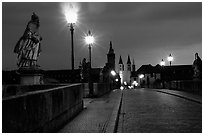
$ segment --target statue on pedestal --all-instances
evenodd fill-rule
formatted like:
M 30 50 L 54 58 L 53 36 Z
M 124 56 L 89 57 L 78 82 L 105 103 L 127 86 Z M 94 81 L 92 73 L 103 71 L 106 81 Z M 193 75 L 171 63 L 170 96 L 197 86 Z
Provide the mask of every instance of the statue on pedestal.
M 40 54 L 41 50 L 41 46 L 40 41 L 41 43 L 42 38 L 39 33 L 38 30 L 40 26 L 39 18 L 34 12 L 32 16 L 31 15 L 31 19 L 28 23 L 27 26 L 23 35 L 19 40 L 16 45 L 14 49 L 14 53 L 17 53 L 17 57 L 18 61 L 17 62 L 17 66 L 20 68 L 34 68 L 38 67 L 37 62 L 38 57 Z
M 31 17 L 31 19 L 28 23 L 24 33 L 15 46 L 14 51 L 14 53 L 17 53 L 17 64 L 18 68 L 19 68 L 17 72 L 19 73 L 21 79 L 20 80 L 20 84 L 23 85 L 34 85 L 43 84 L 43 76 L 42 72 L 44 72 L 37 67 L 39 67 L 37 64 L 37 60 L 40 54 L 41 50 L 41 42 L 42 38 L 39 33 L 39 30 L 38 32 L 40 25 L 39 18 L 34 12 Z
M 200 57 L 199 58 L 198 53 L 195 54 L 195 59 L 193 63 L 193 67 L 194 73 L 193 78 L 194 76 L 194 80 L 202 80 L 202 61 Z

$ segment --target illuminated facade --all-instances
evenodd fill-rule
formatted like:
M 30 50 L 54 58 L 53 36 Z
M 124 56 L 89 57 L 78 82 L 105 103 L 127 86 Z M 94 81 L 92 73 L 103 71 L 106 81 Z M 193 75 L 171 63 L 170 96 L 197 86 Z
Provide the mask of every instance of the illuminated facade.
M 121 56 L 120 55 L 119 64 L 119 75 L 121 80 L 121 84 L 127 83 L 129 86 L 131 83 L 131 75 L 132 71 L 135 71 L 135 64 L 133 59 L 133 65 L 130 60 L 130 56 L 128 54 L 128 57 L 126 65 L 124 66 Z

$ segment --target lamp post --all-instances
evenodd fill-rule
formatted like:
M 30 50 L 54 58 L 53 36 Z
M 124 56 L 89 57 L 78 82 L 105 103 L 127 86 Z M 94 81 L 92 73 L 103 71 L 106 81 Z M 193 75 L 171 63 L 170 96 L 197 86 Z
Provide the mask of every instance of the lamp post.
M 142 87 L 142 79 L 144 78 L 144 74 L 140 74 L 139 76 L 140 80 L 140 87 Z
M 167 59 L 170 63 L 170 67 L 171 65 L 172 60 L 173 62 L 173 56 L 170 54 L 167 58 Z
M 91 68 L 92 70 L 91 65 L 91 48 L 94 42 L 94 38 L 93 35 L 92 35 L 90 30 L 89 29 L 88 33 L 85 38 L 86 44 L 88 45 L 89 53 L 89 94 L 91 98 L 93 95 L 93 87 L 91 86 L 93 86 L 91 78 Z
M 116 76 L 116 72 L 113 70 L 112 69 L 111 74 L 112 76 Z
M 162 62 L 161 60 L 160 64 L 162 66 L 166 65 L 165 64 L 165 62 L 162 58 Z
M 161 60 L 160 65 L 162 66 L 161 77 L 163 88 L 165 88 L 164 85 L 164 70 L 165 62 L 162 58 L 162 62 Z
M 113 70 L 110 71 L 112 72 L 110 72 L 112 76 L 111 83 L 111 89 L 114 88 L 114 81 L 116 74 L 117 73 Z
M 70 9 L 69 11 L 65 13 L 66 19 L 68 24 L 70 28 L 71 34 L 71 65 L 72 63 L 71 67 L 72 65 L 72 70 L 74 70 L 74 43 L 73 39 L 74 29 L 74 25 L 77 21 L 77 13 L 73 10 Z

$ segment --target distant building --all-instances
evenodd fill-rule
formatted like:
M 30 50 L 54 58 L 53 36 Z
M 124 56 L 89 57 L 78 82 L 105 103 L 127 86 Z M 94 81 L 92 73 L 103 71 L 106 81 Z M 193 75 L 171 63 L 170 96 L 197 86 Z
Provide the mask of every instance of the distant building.
M 118 65 L 119 63 L 119 72 L 120 80 L 122 81 L 120 81 L 122 85 L 124 81 L 124 65 L 121 57 L 120 55 L 119 61 Z
M 193 78 L 193 69 L 192 65 L 181 65 L 163 66 L 163 67 L 159 65 L 153 66 L 149 64 L 150 65 L 142 65 L 137 71 L 132 74 L 131 79 L 132 80 L 136 80 L 141 87 L 162 87 L 162 83 L 166 83 L 171 81 L 184 80 L 192 80 Z M 142 75 L 144 76 L 141 76 Z
M 140 85 L 138 86 L 144 87 L 144 86 L 148 87 L 152 87 L 156 81 L 160 80 L 161 78 L 161 67 L 159 65 L 155 66 L 155 67 L 149 64 L 150 65 L 142 65 L 137 71 L 133 72 L 132 71 L 131 80 L 134 81 L 138 81 L 136 82 Z
M 121 83 L 123 86 L 125 81 L 128 85 L 132 85 L 132 83 L 136 81 L 137 85 L 141 87 L 151 87 L 160 88 L 166 86 L 168 82 L 174 81 L 189 80 L 202 80 L 202 61 L 196 52 L 195 57 L 195 59 L 193 63 L 193 65 L 177 65 L 165 66 L 161 66 L 158 64 L 155 66 L 150 65 L 152 64 L 146 65 L 142 65 L 136 72 L 136 69 L 134 59 L 131 64 L 130 58 L 129 54 L 128 57 L 126 65 L 124 65 L 123 61 L 121 56 L 120 55 L 118 66 L 118 71 L 121 81 Z
M 102 72 L 103 76 L 102 79 L 103 77 L 103 82 L 110 82 L 110 76 L 111 78 L 110 74 L 111 70 L 114 70 L 115 72 L 115 55 L 114 50 L 112 46 L 112 42 L 110 40 L 110 45 L 109 43 L 110 47 L 109 50 L 107 54 L 107 63 L 105 63 L 105 67 L 104 65 Z
M 132 72 L 136 71 L 135 70 L 135 64 L 134 59 L 132 64 L 130 58 L 130 57 L 128 54 L 128 57 L 126 65 L 124 65 L 122 59 L 120 55 L 118 66 L 119 66 L 118 69 L 120 70 L 118 70 L 121 81 L 121 84 L 124 84 L 124 82 L 128 84 L 131 84 L 132 80 L 131 82 L 131 78 Z
M 112 41 L 110 41 L 110 46 L 109 51 L 107 55 L 107 67 L 108 65 L 111 70 L 115 70 L 115 56 L 114 49 L 112 47 Z

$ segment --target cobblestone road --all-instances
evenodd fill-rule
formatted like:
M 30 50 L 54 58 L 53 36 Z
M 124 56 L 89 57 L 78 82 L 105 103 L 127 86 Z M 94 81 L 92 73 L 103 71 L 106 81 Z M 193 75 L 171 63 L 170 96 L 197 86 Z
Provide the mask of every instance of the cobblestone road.
M 150 90 L 146 89 L 133 89 L 129 90 L 123 90 L 123 100 L 120 114 L 119 119 L 119 123 L 117 132 L 122 133 L 176 133 L 180 132 L 187 133 L 193 133 L 202 132 L 202 104 L 197 103 L 171 95 Z

